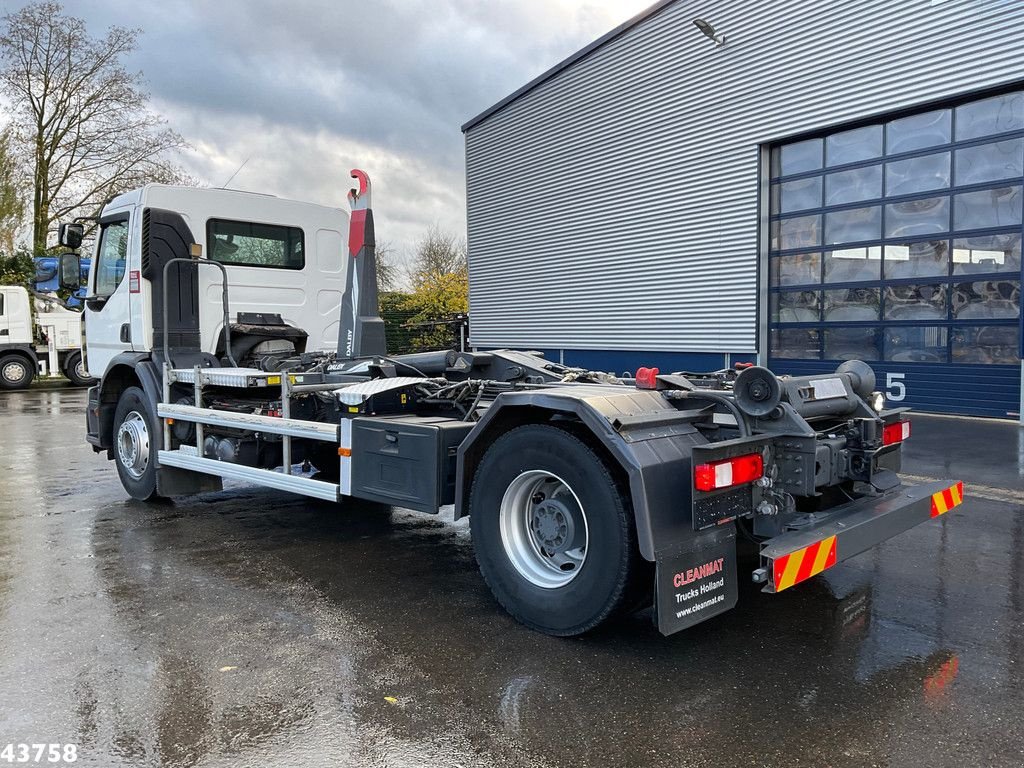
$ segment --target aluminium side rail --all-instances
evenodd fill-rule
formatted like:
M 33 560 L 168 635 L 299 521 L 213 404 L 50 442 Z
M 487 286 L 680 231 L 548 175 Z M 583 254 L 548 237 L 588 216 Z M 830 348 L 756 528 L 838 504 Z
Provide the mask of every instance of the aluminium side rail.
M 157 416 L 163 420 L 163 448 L 158 454 L 160 464 L 246 482 L 335 502 L 340 498 L 340 485 L 291 474 L 291 438 L 298 438 L 321 441 L 336 445 L 340 443 L 340 425 L 289 418 L 290 377 L 286 371 L 281 371 L 282 393 L 282 417 L 227 412 L 195 405 L 174 404 L 170 402 L 170 385 L 177 380 L 175 370 L 164 361 L 163 401 L 157 405 Z M 282 435 L 282 471 L 253 467 L 205 457 L 203 447 L 205 438 L 204 425 L 219 426 Z M 195 445 L 171 449 L 171 422 L 175 419 L 195 424 Z M 192 369 L 195 402 L 201 404 L 204 384 L 209 376 L 216 374 L 216 369 L 207 369 L 197 366 Z
M 168 267 L 177 262 L 196 266 L 211 265 L 221 271 L 223 320 L 226 357 L 235 368 L 240 368 L 231 351 L 228 279 L 224 265 L 207 259 L 176 257 L 165 262 L 163 269 L 163 347 L 164 351 L 162 400 L 157 405 L 157 416 L 163 420 L 162 448 L 157 455 L 161 464 L 231 479 L 253 482 L 264 486 L 333 501 L 338 501 L 340 485 L 293 475 L 291 461 L 291 438 L 318 440 L 338 445 L 341 426 L 290 418 L 292 387 L 289 371 L 280 371 L 282 414 L 281 418 L 254 414 L 238 414 L 202 407 L 203 386 L 207 377 L 216 373 L 197 366 L 192 369 L 194 406 L 171 403 L 171 384 L 178 380 L 177 371 L 169 365 Z M 282 435 L 282 472 L 247 466 L 204 457 L 205 425 L 226 427 Z M 195 424 L 195 445 L 171 450 L 171 424 L 175 419 Z M 334 389 L 337 385 L 301 388 L 304 391 Z

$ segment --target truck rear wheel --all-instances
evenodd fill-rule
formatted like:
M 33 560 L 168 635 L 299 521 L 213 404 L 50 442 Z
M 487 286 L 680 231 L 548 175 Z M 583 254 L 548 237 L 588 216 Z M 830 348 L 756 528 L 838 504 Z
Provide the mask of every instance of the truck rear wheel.
M 11 354 L 0 357 L 0 388 L 10 390 L 24 389 L 29 387 L 34 377 L 34 370 L 30 361 L 25 357 L 19 354 Z
M 114 456 L 119 477 L 124 488 L 131 497 L 144 502 L 156 498 L 156 452 L 159 445 L 155 414 L 143 391 L 137 387 L 129 387 L 121 395 L 116 408 L 113 429 Z
M 546 425 L 527 425 L 508 432 L 490 446 L 477 469 L 471 492 L 469 506 L 473 543 L 481 573 L 499 603 L 516 619 L 534 629 L 557 636 L 579 635 L 636 606 L 639 592 L 650 589 L 649 568 L 639 555 L 628 495 L 599 456 L 582 441 L 562 429 Z
M 72 383 L 78 386 L 88 386 L 96 381 L 87 374 L 82 354 L 80 351 L 73 351 L 66 359 L 64 367 L 64 374 Z

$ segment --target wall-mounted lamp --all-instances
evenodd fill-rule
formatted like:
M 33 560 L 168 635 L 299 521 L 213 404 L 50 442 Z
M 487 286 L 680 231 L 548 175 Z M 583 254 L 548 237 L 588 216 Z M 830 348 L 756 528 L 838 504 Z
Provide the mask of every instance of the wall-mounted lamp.
M 717 33 L 715 29 L 710 23 L 703 19 L 698 18 L 693 20 L 694 25 L 706 36 L 710 39 L 715 42 L 717 46 L 722 46 L 725 44 L 725 40 L 724 36 Z

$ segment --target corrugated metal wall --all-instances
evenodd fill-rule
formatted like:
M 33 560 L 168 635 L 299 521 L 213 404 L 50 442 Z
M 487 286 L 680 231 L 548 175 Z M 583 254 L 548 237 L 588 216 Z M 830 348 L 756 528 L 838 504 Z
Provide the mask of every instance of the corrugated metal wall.
M 718 0 L 710 4 L 677 0 L 466 130 L 471 342 L 477 346 L 751 352 L 757 347 L 759 179 L 760 145 L 787 137 L 1024 78 L 1024 3 L 1019 0 L 800 0 Z M 727 40 L 719 49 L 691 24 L 696 17 L 708 19 Z

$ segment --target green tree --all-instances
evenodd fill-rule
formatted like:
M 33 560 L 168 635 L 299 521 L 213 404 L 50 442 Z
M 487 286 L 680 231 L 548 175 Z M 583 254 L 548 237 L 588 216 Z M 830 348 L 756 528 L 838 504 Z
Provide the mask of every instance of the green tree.
M 83 19 L 65 14 L 61 5 L 54 2 L 34 2 L 4 17 L 0 38 L 0 90 L 10 103 L 13 136 L 31 177 L 33 248 L 38 254 L 46 250 L 48 234 L 57 222 L 78 215 L 95 214 L 109 197 L 151 181 L 182 181 L 185 175 L 167 158 L 187 145 L 179 135 L 165 126 L 164 120 L 150 109 L 148 95 L 142 91 L 140 75 L 127 72 L 121 59 L 135 48 L 139 30 L 113 26 L 103 38 L 91 37 Z
M 468 268 L 465 242 L 435 225 L 430 228 L 417 244 L 408 268 L 408 279 L 411 289 L 403 303 L 403 308 L 412 314 L 406 325 L 417 330 L 410 341 L 415 350 L 439 349 L 453 346 L 456 338 L 451 322 L 456 316 L 468 314 Z
M 35 266 L 31 255 L 25 250 L 10 254 L 0 253 L 0 285 L 17 285 L 28 286 L 35 277 Z
M 0 252 L 10 257 L 15 251 L 15 237 L 23 219 L 25 211 L 19 172 L 11 150 L 11 138 L 9 130 L 0 131 Z
M 384 322 L 386 342 L 386 348 L 389 354 L 403 354 L 415 351 L 421 348 L 417 344 L 418 328 L 407 325 L 416 313 L 407 309 L 405 305 L 408 298 L 408 294 L 392 291 L 380 291 L 379 296 L 379 313 Z

